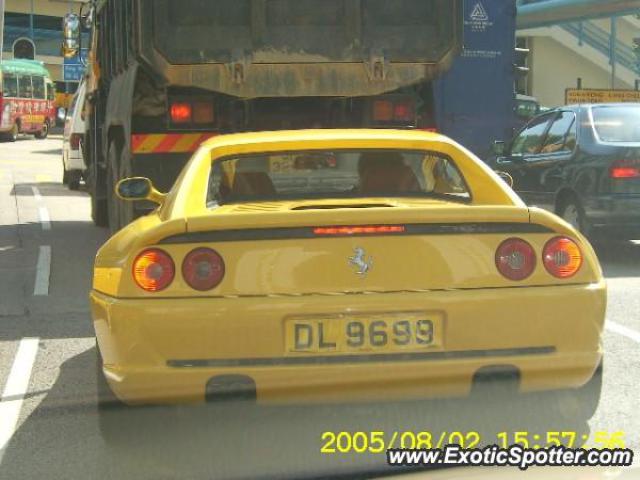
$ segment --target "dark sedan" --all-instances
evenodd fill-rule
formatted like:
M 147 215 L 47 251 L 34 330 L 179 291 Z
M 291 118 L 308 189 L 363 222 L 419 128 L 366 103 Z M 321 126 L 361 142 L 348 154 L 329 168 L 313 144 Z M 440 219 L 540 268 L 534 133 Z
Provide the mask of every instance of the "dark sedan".
M 640 239 L 640 103 L 576 105 L 554 109 L 534 118 L 519 132 L 496 160 L 493 167 L 512 176 L 515 190 L 527 204 L 542 207 L 556 213 L 589 236 Z

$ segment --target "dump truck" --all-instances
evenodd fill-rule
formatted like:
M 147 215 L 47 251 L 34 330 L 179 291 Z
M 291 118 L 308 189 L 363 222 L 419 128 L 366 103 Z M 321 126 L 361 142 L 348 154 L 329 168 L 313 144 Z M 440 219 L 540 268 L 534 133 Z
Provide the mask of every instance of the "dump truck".
M 162 0 L 92 0 L 79 15 L 65 17 L 64 52 L 71 56 L 81 48 L 78 22 L 91 30 L 85 109 L 86 132 L 83 148 L 94 223 L 117 230 L 145 211 L 143 207 L 120 201 L 113 192 L 119 179 L 131 176 L 148 176 L 159 190 L 168 191 L 187 160 L 204 140 L 216 135 L 247 131 L 316 128 L 406 128 L 436 130 L 451 136 L 481 156 L 487 153 L 494 139 L 509 139 L 514 119 L 515 0 Z

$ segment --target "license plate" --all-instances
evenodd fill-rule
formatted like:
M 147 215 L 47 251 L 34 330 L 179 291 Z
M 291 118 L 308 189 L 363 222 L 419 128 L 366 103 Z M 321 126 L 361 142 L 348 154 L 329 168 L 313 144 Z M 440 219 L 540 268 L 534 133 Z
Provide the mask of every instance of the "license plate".
M 414 351 L 422 351 L 436 348 L 442 345 L 442 314 L 409 313 L 407 314 L 393 314 L 344 317 L 310 318 L 293 318 L 286 321 L 286 348 L 288 353 L 320 353 L 324 354 Z

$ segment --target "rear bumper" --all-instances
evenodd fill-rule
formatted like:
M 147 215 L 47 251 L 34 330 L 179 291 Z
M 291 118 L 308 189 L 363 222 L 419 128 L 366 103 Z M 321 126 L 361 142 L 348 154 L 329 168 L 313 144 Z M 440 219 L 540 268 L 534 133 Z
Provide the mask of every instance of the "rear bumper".
M 135 300 L 114 299 L 95 292 L 91 294 L 92 313 L 98 341 L 105 365 L 104 372 L 115 394 L 126 403 L 204 402 L 206 385 L 212 378 L 224 375 L 243 375 L 255 381 L 258 402 L 290 402 L 384 400 L 468 395 L 476 372 L 486 368 L 507 367 L 519 370 L 521 392 L 578 387 L 591 378 L 602 356 L 600 340 L 605 315 L 606 289 L 604 282 L 592 285 L 393 294 L 258 298 Z M 284 319 L 292 315 L 374 313 L 399 311 L 444 312 L 442 348 L 413 354 L 378 354 L 372 352 L 362 356 L 295 356 L 285 353 Z
M 65 171 L 84 171 L 85 167 L 81 152 L 80 150 L 71 150 L 66 144 L 63 148 L 63 163 Z

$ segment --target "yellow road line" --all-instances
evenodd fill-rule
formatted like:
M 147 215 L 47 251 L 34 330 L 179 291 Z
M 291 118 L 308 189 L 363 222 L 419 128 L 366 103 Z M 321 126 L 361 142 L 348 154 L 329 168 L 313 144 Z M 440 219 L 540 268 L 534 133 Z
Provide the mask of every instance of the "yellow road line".
M 51 176 L 46 174 L 38 174 L 35 176 L 36 182 L 37 183 L 48 183 L 53 181 L 51 180 L 53 180 Z

